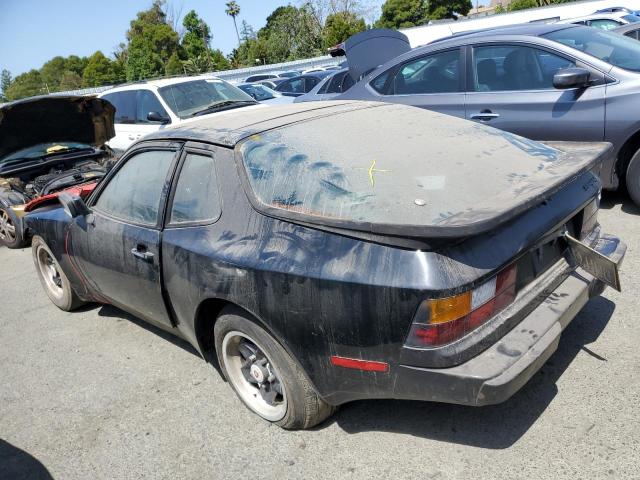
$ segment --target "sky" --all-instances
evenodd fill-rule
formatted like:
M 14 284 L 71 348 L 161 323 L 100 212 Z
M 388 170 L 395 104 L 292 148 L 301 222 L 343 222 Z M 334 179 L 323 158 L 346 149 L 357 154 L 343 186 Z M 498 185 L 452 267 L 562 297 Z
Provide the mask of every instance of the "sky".
M 87 56 L 99 50 L 109 57 L 120 42 L 125 42 L 125 33 L 137 12 L 149 8 L 153 0 L 0 0 L 0 69 L 8 69 L 14 77 L 33 68 L 39 69 L 43 63 L 57 55 L 66 56 L 70 55 Z M 213 37 L 211 45 L 227 54 L 238 44 L 232 20 L 225 12 L 225 0 L 169 0 L 171 6 L 184 15 L 193 8 L 212 29 Z M 290 4 L 298 5 L 298 0 L 236 0 L 241 9 L 237 22 L 239 27 L 244 19 L 257 30 L 265 24 L 266 17 L 278 6 Z M 373 4 L 377 6 L 383 2 L 374 0 Z

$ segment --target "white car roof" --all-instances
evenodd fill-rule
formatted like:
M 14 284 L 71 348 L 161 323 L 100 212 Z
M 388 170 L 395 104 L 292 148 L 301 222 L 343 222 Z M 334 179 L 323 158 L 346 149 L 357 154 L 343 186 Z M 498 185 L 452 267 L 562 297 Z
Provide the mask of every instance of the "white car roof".
M 119 91 L 136 90 L 148 87 L 161 88 L 166 86 L 178 84 L 196 80 L 219 81 L 223 81 L 219 78 L 211 75 L 198 75 L 192 76 L 175 77 L 149 80 L 117 86 L 103 92 L 100 95 Z

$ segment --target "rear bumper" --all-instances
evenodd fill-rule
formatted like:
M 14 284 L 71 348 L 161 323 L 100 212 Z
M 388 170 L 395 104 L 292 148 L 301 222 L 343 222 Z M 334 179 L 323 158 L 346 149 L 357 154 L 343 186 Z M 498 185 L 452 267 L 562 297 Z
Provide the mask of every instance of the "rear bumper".
M 428 368 L 399 365 L 393 394 L 395 398 L 436 401 L 477 406 L 495 404 L 504 402 L 520 389 L 541 367 L 556 350 L 563 330 L 591 298 L 604 292 L 604 284 L 579 267 L 551 292 L 544 292 L 545 298 L 532 312 L 496 343 L 465 363 L 449 368 Z M 604 235 L 600 238 L 595 248 L 620 265 L 627 248 L 618 238 Z

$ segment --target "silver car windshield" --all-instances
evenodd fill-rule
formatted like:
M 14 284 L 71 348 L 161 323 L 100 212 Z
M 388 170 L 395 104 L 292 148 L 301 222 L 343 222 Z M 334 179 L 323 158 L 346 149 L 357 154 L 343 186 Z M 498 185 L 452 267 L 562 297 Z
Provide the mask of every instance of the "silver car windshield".
M 578 27 L 559 30 L 547 33 L 543 37 L 581 51 L 617 67 L 636 72 L 640 71 L 640 43 L 636 40 L 621 35 L 590 27 Z

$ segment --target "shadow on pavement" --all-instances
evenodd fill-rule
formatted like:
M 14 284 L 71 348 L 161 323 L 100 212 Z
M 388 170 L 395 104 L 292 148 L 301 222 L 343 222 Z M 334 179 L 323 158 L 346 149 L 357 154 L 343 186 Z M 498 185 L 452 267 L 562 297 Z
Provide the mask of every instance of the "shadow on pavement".
M 536 375 L 515 395 L 503 404 L 479 408 L 429 402 L 383 400 L 354 402 L 343 406 L 333 419 L 317 428 L 321 429 L 335 422 L 348 433 L 357 433 L 371 431 L 396 432 L 434 440 L 493 449 L 504 449 L 510 447 L 522 437 L 549 405 L 557 393 L 556 382 L 582 349 L 598 361 L 607 360 L 584 346 L 595 341 L 606 326 L 614 311 L 616 304 L 601 296 L 591 300 L 562 334 L 558 349 Z
M 116 318 L 123 320 L 127 320 L 148 331 L 170 342 L 188 352 L 196 356 L 200 357 L 200 355 L 193 347 L 190 343 L 185 340 L 154 325 L 132 315 L 112 305 L 99 305 L 98 315 L 102 317 Z
M 19 480 L 43 480 L 54 479 L 42 463 L 26 452 L 1 439 L 0 440 L 0 478 L 4 479 Z
M 621 190 L 619 191 L 603 191 L 600 207 L 602 209 L 609 210 L 620 204 L 621 206 L 621 211 L 628 214 L 636 215 L 640 215 L 640 209 L 633 202 L 627 193 Z

